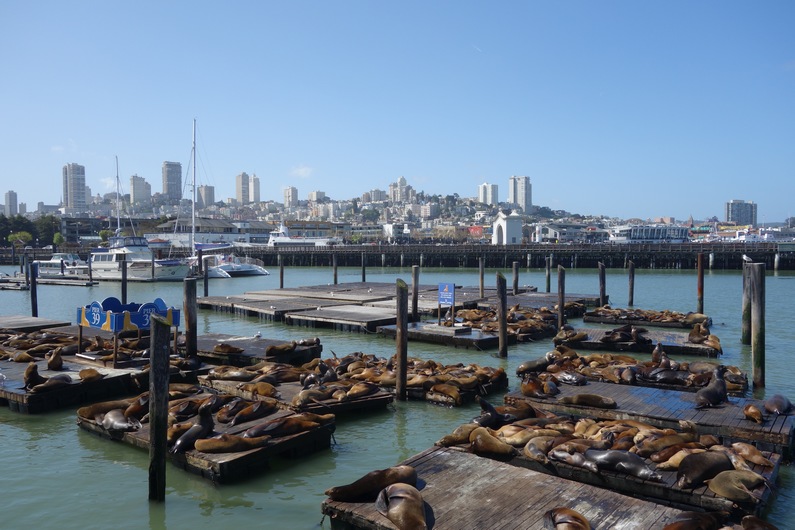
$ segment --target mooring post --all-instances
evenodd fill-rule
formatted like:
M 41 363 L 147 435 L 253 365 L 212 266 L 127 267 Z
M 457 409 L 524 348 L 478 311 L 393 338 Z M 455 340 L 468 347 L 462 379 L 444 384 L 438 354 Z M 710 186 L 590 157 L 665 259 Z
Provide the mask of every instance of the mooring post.
M 284 288 L 284 272 L 283 255 L 278 253 L 277 258 L 277 259 L 279 267 L 279 288 L 282 289 Z
M 366 282 L 366 253 L 362 251 L 361 258 L 361 282 L 364 283 Z
M 152 254 L 151 259 L 151 271 L 150 276 L 153 281 L 155 278 L 155 256 L 156 255 Z
M 196 278 L 186 278 L 184 281 L 184 300 L 183 305 L 185 317 L 186 351 L 186 357 L 195 357 L 197 354 L 197 303 Z
M 519 262 L 515 260 L 512 264 L 513 280 L 512 286 L 513 290 L 513 294 L 514 296 L 518 295 L 519 287 Z
M 558 330 L 562 329 L 565 324 L 565 268 L 558 264 Z
M 634 306 L 634 294 L 635 272 L 635 265 L 633 261 L 629 261 L 629 275 L 628 306 Z
M 197 272 L 199 276 L 203 275 L 203 273 L 205 266 L 203 259 L 203 249 L 198 249 L 197 252 L 197 264 L 198 270 Z
M 753 263 L 748 266 L 752 270 L 750 275 L 752 287 L 751 318 L 751 332 L 752 338 L 751 342 L 753 373 L 753 380 L 754 388 L 761 388 L 765 387 L 765 279 L 766 267 L 765 263 Z
M 751 273 L 750 265 L 744 262 L 742 268 L 742 287 L 741 326 L 741 344 L 751 345 L 751 324 L 752 286 L 750 275 Z
M 546 292 L 550 294 L 551 288 L 551 267 L 552 259 L 551 255 L 545 258 L 546 280 Z
M 703 314 L 704 312 L 704 253 L 698 253 L 697 258 L 697 307 L 696 312 Z
M 31 313 L 32 317 L 38 317 L 37 287 L 38 268 L 38 264 L 34 261 L 29 264 L 30 270 L 30 285 Z
M 411 310 L 412 317 L 412 322 L 418 322 L 418 304 L 419 284 L 419 280 L 420 268 L 416 265 L 412 265 L 412 312 Z
M 606 287 L 606 277 L 605 266 L 603 262 L 599 262 L 598 265 L 599 287 L 599 302 L 601 308 L 607 304 Z
M 121 301 L 123 305 L 127 305 L 127 265 L 126 260 L 120 261 L 121 275 Z
M 338 284 L 338 275 L 337 254 L 333 252 L 332 257 L 333 279 L 333 284 L 336 285 Z
M 479 259 L 479 297 L 484 299 L 485 295 L 484 275 L 485 271 L 485 259 L 482 255 Z
M 27 254 L 20 258 L 20 272 L 23 272 L 25 276 L 25 284 L 29 287 L 30 283 L 29 260 Z
M 203 278 L 203 293 L 204 297 L 208 297 L 209 295 L 209 273 L 208 268 L 205 263 L 202 274 Z
M 396 302 L 397 306 L 396 323 L 396 359 L 398 362 L 398 370 L 396 382 L 396 389 L 397 399 L 401 401 L 407 401 L 407 364 L 408 360 L 407 351 L 407 324 L 408 310 L 407 306 L 408 300 L 408 287 L 404 280 L 398 279 L 396 282 Z
M 89 283 L 93 284 L 92 260 L 92 257 L 90 253 L 89 253 L 87 261 L 88 269 L 88 271 Z
M 503 358 L 507 358 L 507 284 L 506 279 L 501 272 L 497 272 L 496 275 L 497 288 L 498 308 L 497 312 L 499 337 L 498 344 L 499 351 L 498 352 L 499 357 Z
M 149 434 L 150 441 L 149 450 L 149 501 L 165 501 L 168 415 L 169 355 L 169 342 L 170 326 L 161 316 L 153 315 L 150 321 L 151 345 L 150 351 L 149 420 L 150 429 Z

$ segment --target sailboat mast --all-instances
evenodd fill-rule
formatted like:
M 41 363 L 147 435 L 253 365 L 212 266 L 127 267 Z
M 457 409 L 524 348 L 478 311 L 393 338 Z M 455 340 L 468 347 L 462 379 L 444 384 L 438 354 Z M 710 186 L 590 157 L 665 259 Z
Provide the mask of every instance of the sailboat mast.
M 195 236 L 196 214 L 196 201 L 197 197 L 196 190 L 196 120 L 194 118 L 193 123 L 192 161 L 192 212 L 191 235 L 190 242 L 192 255 L 196 254 Z
M 118 157 L 116 154 L 115 158 L 116 164 L 116 189 L 117 187 L 116 203 L 117 223 L 116 236 L 120 235 L 121 231 L 120 218 L 120 183 L 119 174 Z

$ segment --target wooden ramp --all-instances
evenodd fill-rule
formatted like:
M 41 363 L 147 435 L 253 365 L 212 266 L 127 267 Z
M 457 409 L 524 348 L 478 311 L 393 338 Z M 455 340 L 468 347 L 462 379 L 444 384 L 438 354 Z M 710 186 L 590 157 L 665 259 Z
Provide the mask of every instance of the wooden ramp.
M 452 449 L 433 447 L 401 463 L 415 467 L 418 475 L 418 487 L 425 502 L 427 527 L 436 530 L 484 529 L 499 530 L 529 529 L 538 530 L 546 529 L 543 518 L 546 511 L 559 507 L 566 507 L 576 510 L 589 520 L 594 530 L 644 530 L 663 527 L 679 514 L 680 510 L 629 497 L 612 491 L 552 476 Z M 374 502 L 360 503 L 344 503 L 326 500 L 321 504 L 322 513 L 330 516 L 333 529 L 350 528 L 380 530 L 391 530 L 396 527 L 377 511 Z
M 695 344 L 688 341 L 688 333 L 681 331 L 659 330 L 652 330 L 642 333 L 642 337 L 649 340 L 649 342 L 605 342 L 600 340 L 611 334 L 611 329 L 585 328 L 576 328 L 577 332 L 587 332 L 587 340 L 565 343 L 574 349 L 603 350 L 640 353 L 651 353 L 658 342 L 662 344 L 664 351 L 671 355 L 687 355 L 719 358 L 721 352 L 715 348 L 701 344 Z
M 277 346 L 284 345 L 286 341 L 250 336 L 238 336 L 222 334 L 205 334 L 197 337 L 197 344 L 198 356 L 209 363 L 242 367 L 254 365 L 262 361 L 276 362 L 297 365 L 303 364 L 320 357 L 323 349 L 321 344 L 313 338 L 302 339 L 308 344 L 297 344 L 292 352 L 285 352 L 267 351 L 269 346 Z M 228 352 L 218 351 L 223 343 L 238 348 L 242 348 L 243 352 Z
M 712 434 L 721 438 L 724 443 L 739 441 L 752 443 L 761 450 L 780 454 L 787 460 L 792 459 L 793 441 L 795 434 L 795 416 L 772 416 L 761 425 L 746 419 L 743 414 L 743 407 L 747 404 L 753 404 L 764 410 L 762 401 L 745 397 L 730 398 L 731 402 L 715 408 L 695 409 L 695 394 L 687 392 L 598 382 L 591 382 L 583 386 L 560 385 L 561 392 L 557 397 L 543 399 L 524 396 L 519 390 L 505 394 L 504 403 L 512 405 L 522 401 L 530 402 L 534 407 L 560 415 L 606 419 L 630 419 L 642 421 L 660 427 L 681 430 L 680 419 L 694 423 L 699 434 Z M 582 393 L 596 394 L 614 399 L 618 406 L 615 410 L 561 403 L 560 398 Z

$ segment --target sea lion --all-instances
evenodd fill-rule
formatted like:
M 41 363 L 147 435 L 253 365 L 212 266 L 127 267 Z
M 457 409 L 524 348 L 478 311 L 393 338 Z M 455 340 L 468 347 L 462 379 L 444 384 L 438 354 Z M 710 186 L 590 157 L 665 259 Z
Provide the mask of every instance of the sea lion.
M 181 422 L 175 423 L 169 426 L 167 430 L 166 440 L 169 447 L 173 446 L 174 443 L 186 432 L 195 424 L 189 420 L 185 422 Z
M 216 414 L 216 420 L 220 423 L 229 423 L 239 411 L 249 406 L 252 402 L 241 398 L 235 398 L 220 408 Z
M 427 530 L 424 502 L 420 493 L 414 485 L 399 482 L 390 485 L 380 491 L 376 500 L 376 510 L 387 518 L 400 530 Z
M 123 409 L 117 408 L 118 409 L 113 409 L 95 418 L 98 423 L 100 423 L 105 430 L 111 433 L 115 433 L 136 431 L 140 429 L 142 425 L 138 419 L 130 417 L 125 417 Z
M 517 376 L 521 377 L 527 373 L 539 373 L 545 371 L 547 368 L 553 361 L 550 355 L 551 351 L 541 358 L 529 360 L 524 362 L 517 367 L 516 372 Z
M 227 343 L 220 343 L 213 346 L 213 351 L 217 353 L 242 353 L 245 349 L 238 347 L 234 346 Z
M 736 442 L 731 444 L 732 449 L 735 451 L 747 461 L 759 465 L 766 467 L 774 467 L 773 462 L 763 456 L 761 452 L 754 446 L 748 443 L 740 442 Z
M 760 424 L 764 423 L 765 419 L 763 414 L 761 410 L 755 405 L 751 404 L 746 404 L 743 409 L 743 413 L 745 418 Z
M 277 345 L 269 345 L 265 348 L 265 352 L 266 356 L 270 356 L 278 354 L 289 353 L 293 352 L 298 344 L 295 340 L 290 342 Z
M 719 365 L 713 371 L 711 380 L 707 385 L 696 392 L 695 401 L 695 408 L 699 409 L 704 408 L 717 406 L 728 401 L 726 383 L 723 376 L 726 370 L 725 365 Z
M 48 378 L 41 375 L 38 371 L 38 365 L 34 362 L 30 362 L 26 368 L 23 377 L 24 389 L 29 390 L 33 387 L 42 384 L 46 382 Z
M 274 419 L 255 425 L 244 432 L 243 436 L 247 438 L 253 438 L 268 435 L 274 438 L 287 436 L 311 430 L 320 426 L 320 423 L 308 419 L 300 415 L 294 415 Z
M 78 408 L 77 413 L 78 417 L 82 419 L 93 420 L 99 415 L 104 414 L 111 410 L 118 408 L 123 409 L 129 405 L 130 401 L 129 399 L 124 399 L 120 400 L 115 400 L 96 403 Z
M 710 490 L 717 494 L 737 503 L 755 504 L 761 501 L 760 497 L 751 491 L 759 486 L 766 483 L 766 479 L 757 473 L 749 470 L 728 470 L 720 473 L 710 480 L 707 481 Z
M 474 398 L 480 404 L 482 413 L 481 415 L 473 419 L 473 421 L 481 426 L 488 427 L 496 429 L 517 419 L 513 414 L 499 412 L 496 407 L 478 395 Z
M 72 382 L 71 375 L 63 373 L 52 376 L 47 381 L 38 385 L 33 386 L 30 390 L 31 393 L 47 392 L 70 385 Z
M 470 449 L 474 454 L 493 457 L 509 457 L 517 454 L 517 450 L 511 445 L 505 442 L 499 438 L 491 434 L 487 428 L 483 427 L 479 427 L 470 432 Z
M 728 515 L 724 512 L 705 512 L 685 511 L 677 514 L 673 521 L 664 526 L 662 530 L 719 530 L 722 526 Z
M 678 469 L 676 486 L 682 489 L 690 489 L 700 487 L 705 481 L 714 477 L 720 472 L 734 469 L 731 459 L 724 453 L 712 451 L 705 451 L 705 452 L 688 455 L 681 460 Z
M 599 472 L 598 467 L 596 463 L 586 458 L 583 454 L 578 452 L 570 453 L 564 450 L 560 450 L 555 447 L 546 454 L 549 459 L 565 463 L 577 467 L 583 468 L 595 473 Z
M 212 414 L 210 407 L 202 406 L 199 410 L 198 418 L 196 423 L 177 439 L 170 451 L 172 454 L 183 453 L 194 448 L 195 441 L 199 439 L 208 437 L 212 432 L 214 428 L 214 424 Z
M 702 443 L 693 441 L 694 442 L 684 442 L 672 445 L 651 454 L 649 458 L 652 462 L 657 463 L 665 462 L 676 454 L 684 449 L 707 449 Z
M 384 488 L 395 483 L 405 483 L 417 487 L 417 472 L 412 466 L 400 465 L 383 469 L 371 471 L 353 482 L 346 485 L 338 486 L 327 489 L 325 493 L 331 500 L 341 502 L 362 502 L 373 501 Z
M 461 405 L 463 399 L 461 395 L 459 387 L 451 384 L 441 383 L 434 385 L 430 388 L 429 392 L 433 392 L 445 395 L 453 400 L 454 405 L 459 406 Z
M 764 402 L 764 407 L 767 412 L 778 415 L 787 415 L 792 408 L 792 404 L 788 398 L 780 394 L 776 394 Z
M 745 530 L 778 530 L 778 527 L 753 515 L 746 515 L 741 521 L 742 528 Z
M 613 409 L 617 408 L 617 403 L 611 398 L 595 394 L 582 393 L 569 396 L 565 396 L 559 399 L 560 403 L 607 409 Z
M 276 411 L 278 407 L 278 401 L 273 398 L 263 398 L 238 411 L 229 423 L 230 426 L 238 425 L 250 421 L 264 417 Z
M 57 347 L 44 356 L 47 361 L 47 366 L 49 370 L 55 371 L 59 371 L 63 369 L 63 359 L 61 355 L 61 348 Z
M 85 368 L 80 370 L 78 374 L 82 383 L 89 383 L 94 382 L 100 380 L 106 376 L 94 368 Z
M 584 454 L 585 458 L 595 463 L 599 469 L 605 469 L 628 474 L 646 480 L 651 480 L 657 482 L 662 482 L 663 480 L 661 475 L 657 473 L 646 465 L 644 459 L 636 454 L 624 451 L 589 449 Z
M 648 457 L 668 447 L 684 443 L 693 442 L 697 440 L 697 435 L 693 432 L 679 433 L 664 436 L 657 438 L 646 438 L 636 443 L 636 448 L 633 452 L 637 453 L 640 457 Z
M 705 451 L 707 450 L 703 448 L 682 448 L 666 460 L 657 464 L 656 469 L 659 470 L 671 470 L 678 469 L 682 459 L 687 455 Z
M 354 384 L 347 392 L 348 398 L 353 399 L 367 396 L 377 392 L 381 389 L 375 384 L 363 381 Z
M 544 515 L 545 526 L 551 530 L 591 530 L 590 522 L 580 513 L 572 509 L 564 507 L 558 507 L 547 511 Z
M 267 435 L 255 438 L 247 438 L 237 435 L 227 433 L 223 433 L 219 435 L 209 438 L 197 439 L 194 444 L 194 448 L 198 451 L 206 453 L 224 453 L 239 452 L 266 446 L 271 437 Z
M 470 434 L 473 430 L 481 425 L 475 422 L 471 422 L 459 426 L 451 433 L 442 437 L 442 438 L 434 444 L 442 447 L 447 447 L 468 443 Z

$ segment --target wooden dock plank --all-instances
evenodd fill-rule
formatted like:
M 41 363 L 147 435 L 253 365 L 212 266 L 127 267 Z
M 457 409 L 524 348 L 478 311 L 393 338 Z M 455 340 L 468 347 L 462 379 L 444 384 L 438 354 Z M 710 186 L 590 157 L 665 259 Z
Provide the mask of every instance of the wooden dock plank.
M 545 512 L 556 507 L 565 506 L 577 510 L 589 519 L 594 530 L 622 528 L 626 530 L 648 528 L 637 514 L 651 512 L 656 515 L 656 520 L 670 522 L 679 514 L 680 510 L 629 497 L 600 488 L 538 473 L 534 471 L 459 451 L 441 448 L 433 448 L 402 463 L 414 466 L 421 484 L 420 491 L 426 504 L 426 517 L 430 528 L 437 530 L 472 528 L 498 528 L 502 530 L 525 529 L 544 529 L 543 516 Z M 374 503 L 341 503 L 327 499 L 322 506 L 323 513 L 331 516 L 332 526 L 349 524 L 354 528 L 381 530 L 395 527 L 375 510 Z
M 713 358 L 719 357 L 720 353 L 717 349 L 701 344 L 696 344 L 689 342 L 687 332 L 667 329 L 651 329 L 642 334 L 642 338 L 649 339 L 649 342 L 606 342 L 602 340 L 611 333 L 611 329 L 577 327 L 575 331 L 587 333 L 587 339 L 582 341 L 567 343 L 570 347 L 592 350 L 603 350 L 651 354 L 657 343 L 661 343 L 665 352 L 674 355 L 689 355 Z
M 71 322 L 60 320 L 55 320 L 38 317 L 19 315 L 4 315 L 0 317 L 0 329 L 11 329 L 20 332 L 26 333 L 34 331 L 62 326 L 67 326 Z
M 313 338 L 300 339 L 307 344 L 297 344 L 292 352 L 267 352 L 269 346 L 276 346 L 283 345 L 286 341 L 253 336 L 238 336 L 215 333 L 201 335 L 197 336 L 197 348 L 199 357 L 211 363 L 229 365 L 242 367 L 254 365 L 262 361 L 276 362 L 297 365 L 303 364 L 320 357 L 323 349 L 321 344 Z M 216 351 L 216 345 L 227 344 L 244 350 L 241 352 L 226 352 Z

